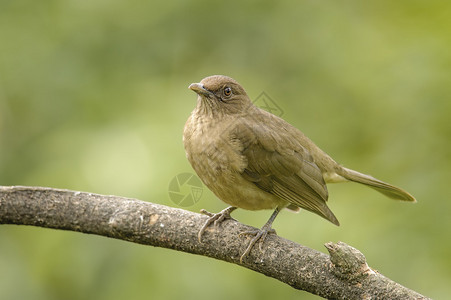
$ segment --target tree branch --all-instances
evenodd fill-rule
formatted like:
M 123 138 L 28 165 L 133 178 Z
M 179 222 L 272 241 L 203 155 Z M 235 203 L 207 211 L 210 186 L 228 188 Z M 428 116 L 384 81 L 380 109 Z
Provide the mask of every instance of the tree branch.
M 246 237 L 238 237 L 239 233 L 253 228 L 233 220 L 227 220 L 218 228 L 208 228 L 200 244 L 197 239 L 198 232 L 206 220 L 206 216 L 184 210 L 127 198 L 66 190 L 38 187 L 12 186 L 14 187 L 0 187 L 0 224 L 28 225 L 90 233 L 147 245 L 167 248 L 210 257 L 240 265 L 276 279 L 298 289 L 331 299 L 427 299 L 427 298 L 390 280 L 368 266 L 362 253 L 344 243 L 326 243 L 330 256 L 275 235 L 269 235 L 265 241 L 262 252 L 256 246 L 241 264 L 239 260 L 249 241 Z

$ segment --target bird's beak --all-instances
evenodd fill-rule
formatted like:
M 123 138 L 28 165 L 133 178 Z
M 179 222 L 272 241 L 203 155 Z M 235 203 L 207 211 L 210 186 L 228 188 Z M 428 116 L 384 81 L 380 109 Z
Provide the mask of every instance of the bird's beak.
M 212 92 L 204 88 L 203 84 L 199 83 L 191 83 L 188 88 L 192 90 L 198 94 L 198 95 L 202 96 L 206 96 L 210 97 L 214 94 Z

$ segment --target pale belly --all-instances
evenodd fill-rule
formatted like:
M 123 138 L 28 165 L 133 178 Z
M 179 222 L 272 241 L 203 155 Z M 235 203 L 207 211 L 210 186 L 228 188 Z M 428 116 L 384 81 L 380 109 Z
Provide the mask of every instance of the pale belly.
M 211 162 L 210 158 L 205 157 L 205 155 L 200 155 L 196 160 L 193 167 L 200 178 L 209 189 L 220 199 L 229 205 L 249 210 L 274 209 L 277 207 L 286 207 L 289 203 L 282 199 L 261 189 L 251 182 L 242 177 L 241 174 L 231 169 L 230 164 L 225 163 L 220 166 Z
M 254 183 L 250 182 L 238 175 L 231 183 L 223 184 L 222 183 L 216 184 L 211 188 L 221 200 L 230 205 L 250 210 L 273 209 L 277 207 L 284 207 L 288 205 L 287 201 L 283 200 L 278 197 L 260 189 Z

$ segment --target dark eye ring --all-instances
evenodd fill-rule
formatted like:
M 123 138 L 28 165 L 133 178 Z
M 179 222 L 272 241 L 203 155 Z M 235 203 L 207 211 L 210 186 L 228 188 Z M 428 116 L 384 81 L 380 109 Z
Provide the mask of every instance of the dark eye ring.
M 232 93 L 232 89 L 229 87 L 225 87 L 223 91 L 224 95 L 227 97 L 229 97 Z

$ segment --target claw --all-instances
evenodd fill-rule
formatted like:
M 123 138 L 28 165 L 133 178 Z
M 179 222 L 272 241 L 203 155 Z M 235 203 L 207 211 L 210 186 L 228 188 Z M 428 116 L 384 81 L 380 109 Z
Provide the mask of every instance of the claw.
M 261 229 L 257 229 L 240 233 L 239 236 L 253 236 L 245 251 L 240 258 L 240 263 L 243 263 L 244 258 L 249 254 L 256 243 L 259 242 L 259 248 L 262 252 L 262 246 L 268 234 L 276 234 L 275 230 L 271 228 L 272 223 L 279 212 L 281 208 L 276 208 L 270 218 L 267 222 Z M 219 226 L 224 220 L 233 218 L 229 215 L 238 207 L 231 206 L 223 210 L 218 213 L 211 213 L 203 209 L 200 212 L 210 217 L 208 219 L 204 224 L 200 230 L 198 234 L 198 239 L 200 244 L 202 236 L 209 225 L 210 226 L 213 222 L 214 226 Z
M 253 247 L 258 241 L 259 243 L 259 250 L 262 251 L 262 246 L 268 234 L 274 234 L 277 232 L 269 226 L 264 225 L 261 229 L 258 229 L 250 231 L 246 231 L 239 234 L 239 236 L 254 236 L 252 239 L 249 243 L 245 251 L 241 256 L 240 259 L 240 263 L 242 263 L 244 258 L 249 254 Z
M 244 258 L 248 255 L 257 241 L 259 241 L 259 248 L 261 252 L 262 250 L 262 245 L 268 234 L 273 233 L 275 234 L 275 230 L 271 228 L 271 226 L 274 220 L 280 211 L 280 207 L 277 207 L 265 225 L 260 229 L 253 230 L 251 231 L 246 231 L 239 234 L 239 236 L 250 235 L 250 236 L 254 236 L 251 240 L 245 251 L 241 256 L 240 259 L 240 263 L 243 263 Z
M 236 208 L 231 206 L 215 214 L 207 211 L 203 209 L 202 208 L 200 212 L 210 217 L 204 224 L 198 234 L 198 239 L 200 243 L 201 241 L 202 235 L 203 235 L 207 227 L 211 225 L 213 223 L 216 227 L 225 220 L 228 219 L 233 219 L 230 215 L 230 213 L 234 211 Z

